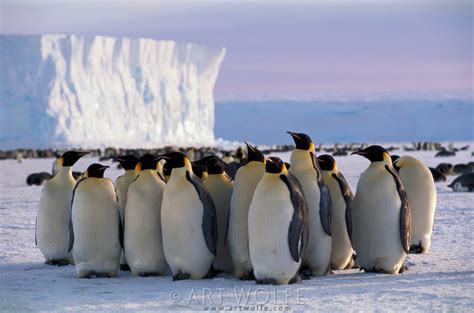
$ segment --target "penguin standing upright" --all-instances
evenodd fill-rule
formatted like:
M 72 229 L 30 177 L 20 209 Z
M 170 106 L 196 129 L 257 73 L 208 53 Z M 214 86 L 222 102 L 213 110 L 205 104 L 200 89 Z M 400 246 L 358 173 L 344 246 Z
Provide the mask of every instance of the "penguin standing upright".
M 234 275 L 240 279 L 253 279 L 254 276 L 252 272 L 253 268 L 250 259 L 248 247 L 248 215 L 249 209 L 254 193 L 256 187 L 263 175 L 265 170 L 265 158 L 262 152 L 246 142 L 247 150 L 247 160 L 246 164 L 238 169 L 235 177 L 233 191 L 231 199 L 227 238 L 234 268 Z
M 217 243 L 217 253 L 213 263 L 213 268 L 217 271 L 233 273 L 233 266 L 229 246 L 226 241 L 226 236 L 228 225 L 231 198 L 233 189 L 233 184 L 228 176 L 224 172 L 225 167 L 224 162 L 217 156 L 214 155 L 203 158 L 200 162 L 206 165 L 208 175 L 206 179 L 202 182 L 208 191 L 215 205 L 217 221 L 217 231 L 219 235 Z
M 257 283 L 262 284 L 284 284 L 299 281 L 299 271 L 308 238 L 308 209 L 303 190 L 296 177 L 287 170 L 285 164 L 278 158 L 272 157 L 267 160 L 264 174 L 256 188 L 250 205 L 248 219 L 249 241 L 249 253 Z
M 54 177 L 44 183 L 40 199 L 36 222 L 35 237 L 35 241 L 45 259 L 45 264 L 58 265 L 67 265 L 72 261 L 70 253 L 68 251 L 68 224 L 70 219 L 71 209 L 71 201 L 74 187 L 76 182 L 72 175 L 72 167 L 80 158 L 89 152 L 68 151 L 61 155 L 57 160 L 57 171 Z
M 352 239 L 356 254 L 356 263 L 367 272 L 377 272 L 393 274 L 398 273 L 404 270 L 403 263 L 410 248 L 410 204 L 399 175 L 393 167 L 389 153 L 382 146 L 373 145 L 364 149 L 351 153 L 363 156 L 370 160 L 371 164 L 362 174 L 358 182 L 352 210 Z
M 434 217 L 436 205 L 436 187 L 429 168 L 422 161 L 410 156 L 402 156 L 394 162 L 394 168 L 398 170 L 400 178 L 402 182 L 411 204 L 411 240 L 410 253 L 428 253 L 431 242 L 431 237 L 434 221 Z
M 317 159 L 328 186 L 330 192 L 332 205 L 332 211 L 331 230 L 332 234 L 331 265 L 331 269 L 336 270 L 340 270 L 350 268 L 352 264 L 353 251 L 351 241 L 351 229 L 352 225 L 351 220 L 352 217 L 351 212 L 353 200 L 353 194 L 343 174 L 338 170 L 335 159 L 329 155 L 320 155 Z
M 94 163 L 88 167 L 81 180 L 77 183 L 73 193 L 71 219 L 69 225 L 69 251 L 72 251 L 76 267 L 76 272 L 80 278 L 89 278 L 93 276 L 102 277 L 115 277 L 118 271 L 123 243 L 123 236 L 121 219 L 115 189 L 112 181 L 103 177 L 104 171 L 109 167 Z
M 329 274 L 330 270 L 330 262 L 332 241 L 331 236 L 331 216 L 332 206 L 331 197 L 324 177 L 321 172 L 316 158 L 314 145 L 311 139 L 307 134 L 288 132 L 292 137 L 297 148 L 291 153 L 291 165 L 290 172 L 296 176 L 302 185 L 308 205 L 309 213 L 309 240 L 302 267 L 309 275 L 318 276 L 323 276 Z
M 178 152 L 163 154 L 166 163 L 173 170 L 164 190 L 161 212 L 163 247 L 166 259 L 173 275 L 173 280 L 192 279 L 201 279 L 211 272 L 212 263 L 216 254 L 217 232 L 216 210 L 212 198 L 200 179 L 193 174 L 191 163 L 185 154 Z
M 128 189 L 131 183 L 135 180 L 136 176 L 135 168 L 138 160 L 135 156 L 131 155 L 126 155 L 113 158 L 113 159 L 120 163 L 120 164 L 125 171 L 125 173 L 117 178 L 114 185 L 115 185 L 117 196 L 120 213 L 121 213 L 122 223 L 125 216 L 125 208 L 127 201 L 127 197 Z M 125 253 L 122 253 L 120 264 L 121 270 L 130 270 L 126 258 Z
M 160 158 L 149 154 L 146 154 L 140 158 L 136 168 L 138 176 L 128 189 L 128 198 L 125 210 L 124 223 L 124 249 L 130 269 L 135 276 L 153 276 L 164 275 L 168 267 L 164 256 L 161 227 L 161 206 L 163 193 L 165 184 L 156 171 Z

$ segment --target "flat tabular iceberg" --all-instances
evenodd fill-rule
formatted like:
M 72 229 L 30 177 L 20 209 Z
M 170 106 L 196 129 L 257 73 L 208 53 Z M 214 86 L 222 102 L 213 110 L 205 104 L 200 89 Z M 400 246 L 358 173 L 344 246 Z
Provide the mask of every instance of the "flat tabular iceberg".
M 81 146 L 90 148 L 107 146 L 128 147 L 144 147 L 170 145 L 212 145 L 214 141 L 214 101 L 212 93 L 225 52 L 225 48 L 208 48 L 198 45 L 148 39 L 115 38 L 111 37 L 64 35 L 22 36 L 0 35 L 0 149 L 27 147 L 39 148 Z

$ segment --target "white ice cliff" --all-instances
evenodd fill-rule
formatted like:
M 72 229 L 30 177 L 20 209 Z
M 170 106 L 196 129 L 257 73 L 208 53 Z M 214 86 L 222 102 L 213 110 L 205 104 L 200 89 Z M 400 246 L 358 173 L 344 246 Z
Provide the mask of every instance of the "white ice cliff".
M 214 107 L 213 90 L 225 52 L 225 48 L 210 48 L 199 45 L 147 39 L 115 38 L 111 37 L 64 35 L 22 36 L 0 35 L 0 149 L 20 148 L 75 147 L 80 146 L 89 148 L 110 146 L 121 147 L 145 147 L 171 145 L 212 145 L 214 141 Z

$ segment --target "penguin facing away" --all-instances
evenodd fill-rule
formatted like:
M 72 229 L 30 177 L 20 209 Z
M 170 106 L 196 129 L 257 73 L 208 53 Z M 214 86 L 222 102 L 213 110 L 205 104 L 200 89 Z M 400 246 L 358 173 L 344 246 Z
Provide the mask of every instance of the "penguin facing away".
M 219 272 L 224 272 L 233 273 L 233 266 L 229 246 L 227 243 L 225 234 L 227 233 L 229 216 L 231 198 L 233 189 L 233 183 L 225 173 L 225 167 L 224 162 L 218 157 L 214 155 L 206 157 L 199 161 L 199 163 L 204 164 L 207 170 L 208 176 L 203 182 L 204 185 L 208 191 L 215 205 L 217 221 L 217 233 L 222 235 L 218 236 L 217 245 L 217 253 L 213 263 L 214 269 Z
M 352 222 L 351 220 L 352 216 L 353 194 L 343 174 L 338 170 L 335 159 L 329 155 L 320 155 L 317 159 L 328 186 L 330 192 L 332 205 L 332 215 L 331 226 L 332 234 L 331 265 L 331 269 L 337 270 L 348 269 L 353 265 L 352 260 L 353 252 L 351 240 Z
M 68 227 L 71 211 L 71 201 L 74 187 L 76 182 L 72 175 L 72 167 L 80 158 L 89 152 L 67 151 L 60 156 L 57 160 L 57 171 L 54 177 L 43 184 L 36 221 L 35 232 L 35 243 L 39 248 L 45 259 L 45 264 L 56 265 L 67 265 L 72 261 L 72 257 L 68 251 Z
M 428 253 L 431 242 L 431 237 L 434 221 L 434 217 L 436 205 L 436 187 L 429 168 L 421 161 L 411 156 L 401 156 L 392 166 L 397 170 L 411 204 L 411 240 L 410 253 Z
M 120 214 L 115 189 L 112 181 L 103 177 L 104 171 L 109 167 L 94 163 L 88 167 L 81 180 L 77 183 L 73 193 L 71 219 L 69 225 L 69 251 L 72 251 L 76 267 L 76 271 L 79 278 L 102 277 L 115 277 L 118 271 L 123 243 L 123 232 Z
M 127 201 L 127 197 L 128 189 L 131 183 L 136 179 L 136 175 L 135 168 L 138 162 L 138 158 L 132 155 L 126 155 L 113 158 L 113 159 L 120 163 L 120 164 L 125 171 L 125 173 L 117 178 L 114 184 L 116 190 L 119 208 L 121 215 L 123 225 L 125 214 L 125 208 Z M 120 269 L 126 271 L 130 270 L 127 263 L 126 257 L 123 252 L 120 263 Z
M 127 257 L 128 264 L 134 276 L 155 276 L 164 275 L 168 267 L 163 250 L 162 234 L 161 227 L 161 206 L 163 193 L 165 184 L 156 171 L 160 158 L 149 154 L 146 154 L 139 159 L 136 168 L 138 174 L 137 177 L 128 189 L 128 198 L 125 210 L 124 223 L 124 250 Z
M 173 280 L 192 279 L 200 279 L 212 272 L 211 266 L 216 254 L 217 236 L 217 221 L 214 203 L 209 193 L 199 178 L 193 174 L 191 163 L 186 155 L 179 152 L 173 152 L 162 155 L 171 170 L 171 175 L 164 189 L 161 212 L 163 247 L 166 259 L 173 275 Z
M 291 155 L 291 167 L 289 171 L 297 177 L 302 186 L 308 204 L 309 216 L 309 239 L 303 262 L 302 268 L 305 274 L 315 276 L 323 276 L 330 273 L 330 263 L 332 243 L 331 234 L 331 224 L 332 204 L 329 190 L 316 158 L 314 144 L 308 134 L 288 132 L 292 137 L 296 146 Z
M 410 248 L 410 223 L 411 216 L 410 203 L 400 178 L 393 166 L 389 153 L 382 146 L 374 145 L 352 153 L 366 157 L 371 163 L 367 169 L 363 172 L 358 182 L 352 210 L 352 239 L 356 254 L 356 264 L 367 272 L 376 272 L 394 274 L 404 271 L 403 263 Z
M 250 205 L 248 218 L 249 240 L 249 251 L 255 277 L 258 284 L 287 284 L 299 281 L 299 272 L 308 238 L 308 209 L 303 190 L 296 177 L 287 170 L 285 165 L 279 158 L 271 157 L 266 160 L 265 173 L 256 188 Z
M 253 269 L 250 258 L 248 244 L 248 215 L 249 209 L 255 190 L 265 171 L 265 157 L 261 151 L 246 142 L 247 150 L 247 163 L 238 169 L 235 177 L 232 196 L 231 197 L 230 211 L 227 234 L 227 238 L 234 268 L 234 275 L 240 279 L 246 280 L 254 278 Z

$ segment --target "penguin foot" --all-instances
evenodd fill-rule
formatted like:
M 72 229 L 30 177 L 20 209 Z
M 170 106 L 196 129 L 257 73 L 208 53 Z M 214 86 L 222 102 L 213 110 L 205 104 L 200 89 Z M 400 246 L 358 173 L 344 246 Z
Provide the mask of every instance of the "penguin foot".
M 310 279 L 313 275 L 312 271 L 308 269 L 300 269 L 300 274 L 302 274 L 304 280 L 305 279 Z
M 239 277 L 240 280 L 255 280 L 255 277 L 253 271 L 251 271 Z
M 266 278 L 262 279 L 258 279 L 256 280 L 256 284 L 263 285 L 278 285 L 278 284 L 277 280 L 276 280 L 272 278 Z
M 180 271 L 178 271 L 175 275 L 174 273 L 172 280 L 175 281 L 190 279 L 191 277 L 191 275 L 187 273 L 184 273 Z
M 406 270 L 407 272 L 409 268 L 404 263 L 400 268 L 398 273 L 401 274 L 405 272 Z
M 45 261 L 45 264 L 50 265 L 59 266 L 57 267 L 69 265 L 70 264 L 69 260 L 65 259 L 61 259 L 63 260 L 49 260 Z
M 296 273 L 294 277 L 289 281 L 289 284 L 292 284 L 297 283 L 301 281 L 302 281 L 302 279 L 300 273 Z
M 310 280 L 311 278 L 311 272 L 310 275 L 307 274 L 307 271 L 305 271 L 306 273 L 305 273 L 302 271 L 300 271 L 300 278 L 303 280 Z
M 144 273 L 139 273 L 138 276 L 143 277 L 153 277 L 160 276 L 160 273 L 156 272 L 142 272 Z
M 409 254 L 423 254 L 425 251 L 425 249 L 420 245 L 413 245 L 410 247 Z
M 211 266 L 208 272 L 203 278 L 204 279 L 211 279 L 217 276 L 218 272 L 213 266 Z
M 120 264 L 120 270 L 123 271 L 131 271 L 131 270 L 128 264 Z

